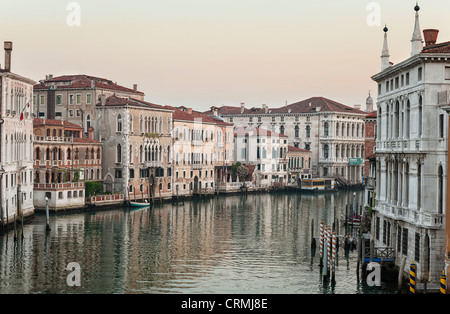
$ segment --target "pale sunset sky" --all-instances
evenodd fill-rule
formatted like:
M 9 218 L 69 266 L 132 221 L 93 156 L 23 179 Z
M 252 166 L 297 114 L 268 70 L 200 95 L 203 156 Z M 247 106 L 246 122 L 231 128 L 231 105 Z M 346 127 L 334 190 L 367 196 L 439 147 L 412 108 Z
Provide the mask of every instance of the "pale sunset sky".
M 160 105 L 185 106 L 204 111 L 211 107 L 224 105 L 237 106 L 244 101 L 247 107 L 261 107 L 262 103 L 274 108 L 316 96 L 323 96 L 351 106 L 358 104 L 364 105 L 370 89 L 376 99 L 376 86 L 370 77 L 380 71 L 384 23 L 389 26 L 389 45 L 392 62 L 397 63 L 409 57 L 414 23 L 414 0 L 377 1 L 353 0 L 324 0 L 314 1 L 292 0 L 120 0 L 83 0 L 75 1 L 53 0 L 1 0 L 0 42 L 13 40 L 12 71 L 38 81 L 47 75 L 86 74 L 107 78 L 131 88 L 134 83 L 146 94 L 146 100 Z M 440 30 L 438 42 L 450 41 L 450 1 L 438 0 L 419 1 L 421 29 L 436 28 Z M 77 2 L 80 8 L 80 26 L 68 26 L 67 19 L 72 12 L 67 10 L 67 4 Z M 367 8 L 372 4 L 378 5 L 380 11 L 379 26 L 367 22 L 376 12 Z M 4 55 L 2 51 L 0 63 L 4 64 Z

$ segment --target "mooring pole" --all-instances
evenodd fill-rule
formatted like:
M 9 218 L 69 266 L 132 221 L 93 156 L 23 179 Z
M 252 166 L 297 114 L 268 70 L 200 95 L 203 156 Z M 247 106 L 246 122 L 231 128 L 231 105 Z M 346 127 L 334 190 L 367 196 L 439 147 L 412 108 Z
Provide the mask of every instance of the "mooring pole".
M 323 260 L 324 236 L 324 226 L 323 221 L 321 221 L 320 226 L 320 233 L 319 242 L 320 262 L 319 266 L 322 267 L 323 265 Z
M 46 230 L 48 233 L 51 229 L 50 230 L 49 215 L 48 199 L 48 197 L 45 198 L 46 202 Z
M 316 249 L 316 241 L 314 237 L 314 219 L 312 219 L 311 226 L 311 249 Z

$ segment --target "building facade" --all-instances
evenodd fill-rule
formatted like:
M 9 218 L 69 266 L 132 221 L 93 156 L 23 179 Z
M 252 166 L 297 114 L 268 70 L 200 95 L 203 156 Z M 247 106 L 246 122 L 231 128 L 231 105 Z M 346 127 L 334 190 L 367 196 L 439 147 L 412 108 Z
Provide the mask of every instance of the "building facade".
M 57 119 L 66 121 L 83 126 L 84 133 L 83 136 L 87 134 L 89 126 L 93 125 L 96 118 L 96 105 L 100 100 L 101 96 L 109 97 L 114 95 L 118 97 L 131 98 L 139 100 L 144 100 L 144 93 L 138 91 L 136 83 L 132 88 L 124 87 L 108 79 L 81 74 L 79 75 L 66 75 L 54 77 L 48 74 L 45 79 L 34 85 L 33 108 L 36 118 Z
M 102 163 L 102 144 L 94 139 L 94 129 L 90 126 L 88 138 L 84 138 L 82 127 L 66 121 L 51 119 L 34 119 L 34 192 L 34 205 L 37 211 L 45 209 L 48 200 L 49 209 L 57 211 L 75 208 L 81 208 L 85 206 L 85 181 L 101 181 Z
M 101 100 L 96 107 L 96 130 L 95 137 L 103 143 L 103 156 L 102 160 L 103 170 L 103 182 L 106 192 L 123 193 L 126 200 L 153 200 L 171 198 L 172 192 L 172 110 L 163 107 L 158 105 L 139 100 L 114 96 L 106 97 L 101 95 Z
M 396 261 L 399 265 L 404 257 L 409 262 L 413 260 L 417 267 L 417 282 L 429 281 L 437 283 L 444 267 L 445 228 L 443 223 L 445 210 L 447 177 L 447 127 L 448 120 L 443 118 L 446 113 L 442 107 L 450 102 L 445 97 L 450 89 L 450 47 L 448 43 L 436 44 L 437 33 L 432 30 L 424 30 L 426 44 L 424 48 L 419 23 L 419 13 L 420 7 L 416 6 L 415 26 L 412 41 L 411 57 L 397 64 L 390 62 L 387 40 L 388 28 L 384 29 L 385 37 L 382 55 L 382 71 L 371 78 L 378 84 L 378 101 L 376 155 L 376 204 L 374 214 L 374 235 L 375 245 L 395 248 Z M 410 269 L 404 268 L 405 274 Z
M 279 185 L 282 186 L 286 185 L 288 181 L 288 136 L 276 133 L 262 128 L 252 127 L 235 127 L 234 134 L 235 138 L 234 143 L 234 161 L 249 166 L 255 166 L 256 170 L 254 183 L 256 188 L 267 188 Z
M 312 155 L 312 173 L 313 177 L 333 176 L 342 178 L 347 185 L 362 184 L 363 168 L 364 140 L 364 118 L 367 113 L 358 109 L 353 108 L 323 97 L 314 97 L 296 103 L 278 108 L 269 108 L 265 105 L 260 108 L 246 108 L 243 102 L 240 107 L 212 107 L 206 114 L 222 117 L 226 121 L 233 124 L 237 127 L 256 127 L 287 136 L 289 140 L 289 145 L 311 151 Z
M 288 162 L 288 181 L 289 185 L 301 187 L 301 179 L 308 179 L 312 178 L 311 169 L 311 162 L 312 154 L 310 151 L 292 146 L 288 146 L 288 156 L 287 154 Z
M 4 69 L 0 69 L 0 110 L 1 114 L 0 125 L 0 214 L 1 224 L 11 223 L 14 217 L 30 216 L 34 213 L 33 198 L 33 109 L 30 104 L 33 96 L 33 86 L 36 82 L 32 80 L 11 72 L 11 65 L 13 42 L 4 42 L 5 58 Z

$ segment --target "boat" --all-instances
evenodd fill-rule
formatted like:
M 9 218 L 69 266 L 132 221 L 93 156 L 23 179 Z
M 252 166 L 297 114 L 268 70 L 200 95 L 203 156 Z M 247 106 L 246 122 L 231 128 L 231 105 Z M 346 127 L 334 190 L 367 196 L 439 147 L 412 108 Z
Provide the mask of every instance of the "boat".
M 130 206 L 136 208 L 148 207 L 151 205 L 147 202 L 134 202 L 130 201 Z
M 332 178 L 315 178 L 311 179 L 302 179 L 301 184 L 301 190 L 304 191 L 314 192 L 327 191 L 335 191 L 335 180 Z

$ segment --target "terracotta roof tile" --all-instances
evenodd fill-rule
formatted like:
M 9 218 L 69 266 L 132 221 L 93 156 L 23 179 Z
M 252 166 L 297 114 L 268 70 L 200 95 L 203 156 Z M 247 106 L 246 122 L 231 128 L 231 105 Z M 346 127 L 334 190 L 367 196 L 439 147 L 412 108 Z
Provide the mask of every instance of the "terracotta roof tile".
M 450 42 L 446 42 L 442 43 L 429 46 L 424 47 L 422 51 L 422 53 L 450 53 Z
M 144 95 L 144 93 L 139 91 L 135 92 L 134 90 L 117 84 L 110 80 L 87 75 L 63 75 L 47 80 L 42 81 L 35 85 L 34 86 L 34 90 L 48 89 L 48 86 L 45 84 L 63 82 L 69 83 L 62 85 L 55 84 L 57 89 L 86 89 L 91 88 L 93 81 L 95 88 L 107 89 L 124 92 L 130 93 L 134 93 Z
M 73 129 L 82 130 L 82 127 L 78 125 L 64 120 L 52 119 L 48 119 L 34 118 L 33 121 L 33 126 L 42 126 L 46 125 L 49 126 L 63 126 L 61 127 Z
M 288 152 L 298 152 L 311 153 L 310 151 L 296 147 L 292 146 L 288 146 Z

